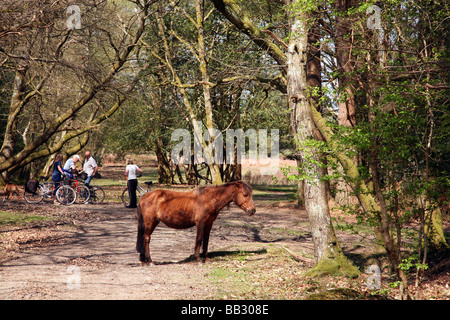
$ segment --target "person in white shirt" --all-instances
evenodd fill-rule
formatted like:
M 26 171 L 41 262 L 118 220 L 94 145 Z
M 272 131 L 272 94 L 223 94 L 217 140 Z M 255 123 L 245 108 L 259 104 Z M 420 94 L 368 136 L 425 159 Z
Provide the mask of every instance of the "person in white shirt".
M 63 169 L 63 171 L 67 178 L 73 178 L 73 173 L 75 172 L 76 174 L 76 168 L 75 163 L 79 161 L 80 159 L 81 158 L 77 155 L 72 156 L 74 157 L 68 159 L 65 163 Z
M 130 201 L 129 207 L 128 205 L 127 208 L 137 208 L 137 202 L 136 193 L 137 185 L 137 181 L 138 171 L 140 176 L 141 174 L 142 176 L 142 170 L 136 165 L 135 165 L 131 159 L 128 159 L 125 174 L 125 176 L 127 180 L 127 184 Z
M 85 184 L 88 188 L 90 183 L 90 182 L 93 177 L 97 172 L 98 168 L 97 164 L 95 160 L 91 155 L 90 151 L 86 151 L 85 156 L 85 161 L 83 167 L 83 172 L 87 173 L 88 178 L 85 180 Z

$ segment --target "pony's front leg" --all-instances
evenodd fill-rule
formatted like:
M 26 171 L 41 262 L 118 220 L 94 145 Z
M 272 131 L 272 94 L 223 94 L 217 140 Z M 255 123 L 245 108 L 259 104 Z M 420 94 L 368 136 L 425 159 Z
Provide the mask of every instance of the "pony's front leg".
M 197 233 L 195 247 L 195 251 L 194 256 L 197 262 L 199 262 L 201 261 L 200 256 L 200 249 L 203 242 L 204 233 L 205 229 L 205 224 L 203 223 L 199 223 L 197 226 Z
M 205 262 L 209 260 L 208 253 L 208 246 L 209 242 L 210 232 L 212 228 L 212 223 L 205 226 L 203 237 L 203 250 L 202 254 L 205 260 Z

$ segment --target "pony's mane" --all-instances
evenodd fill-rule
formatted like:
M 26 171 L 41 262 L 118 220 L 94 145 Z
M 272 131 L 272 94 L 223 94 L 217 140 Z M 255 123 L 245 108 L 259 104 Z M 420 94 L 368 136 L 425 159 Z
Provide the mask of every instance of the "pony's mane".
M 205 193 L 205 191 L 209 191 L 208 190 L 220 188 L 225 186 L 225 187 L 237 184 L 242 184 L 243 187 L 246 192 L 250 193 L 252 192 L 252 188 L 251 187 L 247 182 L 243 181 L 239 180 L 241 181 L 234 181 L 225 183 L 221 185 L 211 186 L 201 186 L 194 189 L 193 192 L 199 195 L 201 195 Z

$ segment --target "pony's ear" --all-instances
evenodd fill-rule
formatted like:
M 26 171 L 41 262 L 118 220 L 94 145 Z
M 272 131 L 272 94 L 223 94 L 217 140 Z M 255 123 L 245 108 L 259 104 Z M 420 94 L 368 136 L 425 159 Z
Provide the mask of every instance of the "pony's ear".
M 240 181 L 235 181 L 234 183 L 236 188 L 243 189 L 241 188 L 245 188 L 245 185 L 242 180 L 238 180 Z
M 246 182 L 241 180 L 237 181 L 235 181 L 235 185 L 237 188 L 241 188 L 245 190 L 246 192 L 251 193 L 252 193 L 252 189 L 250 185 Z
M 232 181 L 234 182 L 229 182 L 228 185 L 233 187 L 233 192 L 240 190 L 242 187 L 241 181 Z

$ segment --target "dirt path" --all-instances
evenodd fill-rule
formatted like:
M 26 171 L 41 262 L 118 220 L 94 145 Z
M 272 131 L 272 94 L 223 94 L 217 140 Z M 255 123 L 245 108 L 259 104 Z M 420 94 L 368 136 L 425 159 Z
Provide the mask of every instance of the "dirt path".
M 135 210 L 125 209 L 120 204 L 108 204 L 99 206 L 85 205 L 72 206 L 75 227 L 57 226 L 57 236 L 52 235 L 53 241 L 41 245 L 37 244 L 17 251 L 0 265 L 0 299 L 203 299 L 214 296 L 216 288 L 207 277 L 214 263 L 200 264 L 185 261 L 193 252 L 195 229 L 181 230 L 169 229 L 161 223 L 152 236 L 151 245 L 151 253 L 156 265 L 145 267 L 141 266 L 135 251 L 136 229 Z M 259 208 L 256 216 L 248 217 L 235 206 L 223 210 L 213 227 L 210 243 L 210 252 L 232 250 L 229 248 L 248 248 L 253 245 L 259 248 L 269 245 L 283 246 L 297 252 L 312 254 L 312 244 L 308 229 L 307 217 L 290 208 Z M 77 220 L 76 212 L 83 212 L 90 218 Z

